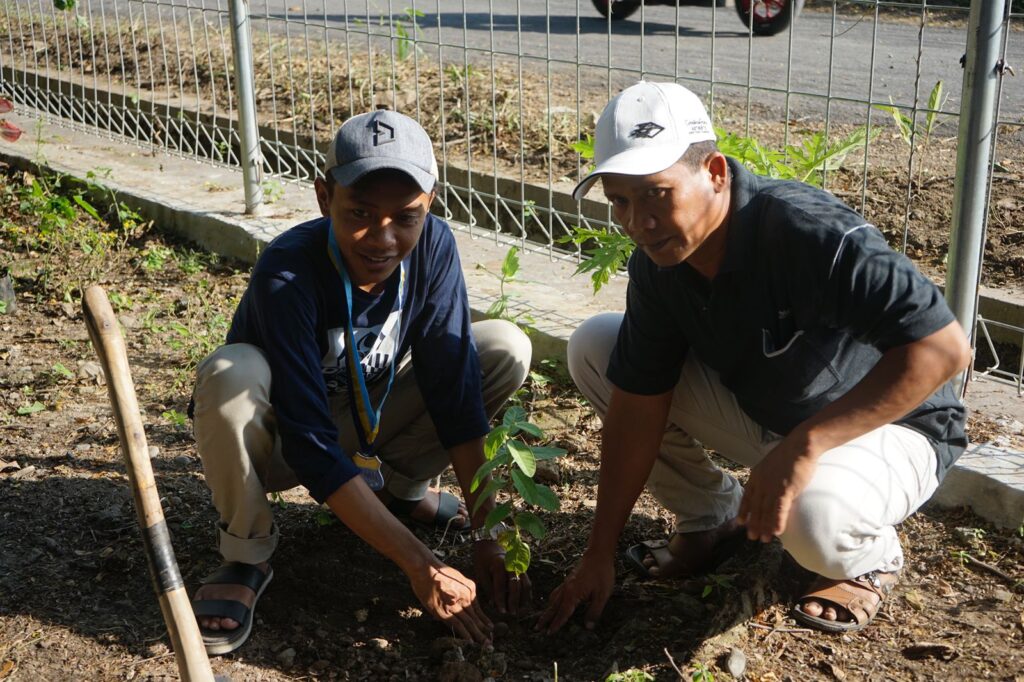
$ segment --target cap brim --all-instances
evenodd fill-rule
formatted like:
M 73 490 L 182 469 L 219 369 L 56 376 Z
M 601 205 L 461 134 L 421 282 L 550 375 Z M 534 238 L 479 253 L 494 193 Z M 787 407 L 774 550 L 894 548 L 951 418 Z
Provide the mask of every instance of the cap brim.
M 423 192 L 428 193 L 434 190 L 437 180 L 435 176 L 419 167 L 401 159 L 377 157 L 370 157 L 352 161 L 342 166 L 337 166 L 329 170 L 338 184 L 347 187 L 351 186 L 368 173 L 380 170 L 389 169 L 401 171 L 410 176 Z
M 572 195 L 575 201 L 581 201 L 600 176 L 608 174 L 616 174 L 640 176 L 658 173 L 668 168 L 682 157 L 690 144 L 679 144 L 656 147 L 647 146 L 624 151 L 607 159 L 586 176 L 574 189 Z

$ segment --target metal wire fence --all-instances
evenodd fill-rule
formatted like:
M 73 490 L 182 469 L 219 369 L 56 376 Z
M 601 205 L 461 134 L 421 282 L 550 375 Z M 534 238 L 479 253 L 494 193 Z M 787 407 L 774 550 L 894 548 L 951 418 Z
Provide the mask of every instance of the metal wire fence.
M 808 3 L 789 28 L 773 36 L 758 36 L 733 7 L 640 4 L 634 15 L 623 19 L 600 16 L 601 0 L 253 0 L 244 4 L 250 22 L 253 62 L 251 85 L 259 129 L 263 194 L 271 201 L 283 181 L 310 182 L 323 162 L 323 150 L 337 126 L 350 115 L 386 105 L 418 119 L 433 137 L 442 171 L 441 200 L 447 218 L 480 236 L 513 241 L 558 257 L 580 257 L 564 240 L 577 227 L 610 228 L 609 212 L 602 201 L 573 202 L 567 194 L 589 163 L 579 152 L 606 101 L 622 87 L 640 78 L 675 80 L 702 94 L 720 128 L 757 140 L 760 149 L 793 150 L 783 157 L 794 163 L 824 158 L 814 171 L 821 183 L 860 211 L 932 275 L 944 272 L 952 207 L 968 7 L 937 7 L 930 1 L 851 0 Z M 50 0 L 4 0 L 0 16 L 0 92 L 55 123 L 84 127 L 165 152 L 237 167 L 242 161 L 232 50 L 230 0 L 82 0 L 63 12 Z M 1011 206 L 1020 190 L 1024 141 L 1024 78 L 1001 85 L 989 184 L 989 240 L 1011 239 L 1021 225 L 999 206 Z M 1008 63 L 1024 66 L 1024 13 L 1006 11 L 1001 51 Z

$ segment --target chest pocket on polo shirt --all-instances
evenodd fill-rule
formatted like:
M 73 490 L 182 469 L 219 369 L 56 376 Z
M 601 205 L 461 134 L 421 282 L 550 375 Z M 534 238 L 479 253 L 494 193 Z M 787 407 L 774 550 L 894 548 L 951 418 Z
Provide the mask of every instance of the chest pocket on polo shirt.
M 820 347 L 813 331 L 809 334 L 802 330 L 788 331 L 786 337 L 778 338 L 768 329 L 762 328 L 762 356 L 759 360 L 764 379 L 768 381 L 773 396 L 779 400 L 798 403 L 814 399 L 826 393 L 839 383 L 839 376 L 830 362 L 831 353 Z

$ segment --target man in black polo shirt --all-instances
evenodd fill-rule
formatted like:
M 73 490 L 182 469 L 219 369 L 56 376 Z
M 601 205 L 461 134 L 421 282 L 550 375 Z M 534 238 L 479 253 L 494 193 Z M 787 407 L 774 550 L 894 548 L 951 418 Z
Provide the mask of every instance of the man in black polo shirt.
M 604 422 L 598 503 L 592 531 L 583 557 L 553 596 L 537 627 L 553 631 L 562 626 L 581 602 L 589 602 L 585 625 L 593 627 L 613 589 L 615 543 L 644 484 L 677 519 L 672 538 L 633 546 L 626 554 L 644 576 L 673 577 L 706 572 L 735 539 L 779 540 L 798 563 L 820 576 L 794 606 L 793 616 L 811 626 L 830 631 L 858 630 L 869 623 L 895 582 L 904 560 L 895 526 L 925 502 L 965 446 L 965 412 L 948 381 L 970 363 L 970 345 L 937 289 L 904 256 L 890 249 L 877 229 L 830 194 L 806 185 L 755 176 L 717 150 L 709 117 L 697 96 L 677 84 L 641 82 L 625 90 L 607 106 L 597 125 L 594 171 L 575 189 L 579 200 L 600 177 L 616 218 L 638 247 L 630 260 L 626 313 L 600 315 L 585 322 L 569 340 L 569 367 L 575 381 Z M 746 487 L 709 462 L 705 447 L 752 468 Z

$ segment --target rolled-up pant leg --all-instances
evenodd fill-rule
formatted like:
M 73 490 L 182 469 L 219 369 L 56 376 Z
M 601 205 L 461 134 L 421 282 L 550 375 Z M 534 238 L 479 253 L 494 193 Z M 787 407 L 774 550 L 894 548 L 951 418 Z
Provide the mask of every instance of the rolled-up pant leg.
M 207 483 L 219 514 L 219 548 L 226 561 L 257 563 L 269 560 L 278 543 L 278 535 L 266 493 L 291 488 L 298 484 L 294 474 L 284 462 L 276 432 L 276 420 L 269 400 L 271 380 L 270 369 L 261 350 L 250 344 L 231 344 L 220 347 L 200 363 L 193 395 L 194 405 L 193 428 Z
M 823 454 L 811 482 L 796 501 L 787 529 L 779 539 L 796 560 L 808 569 L 831 578 L 854 577 L 872 570 L 897 570 L 904 560 L 894 525 L 913 513 L 933 494 L 937 485 L 935 452 L 927 438 L 903 426 L 888 425 Z M 717 374 L 690 354 L 674 392 L 663 443 L 647 485 L 654 497 L 676 516 L 677 533 L 710 529 L 737 515 L 743 489 L 733 477 L 717 468 L 706 456 L 704 446 L 742 465 L 755 466 L 775 445 L 780 437 L 764 429 L 743 412 L 731 391 L 724 387 Z M 612 387 L 604 375 L 623 315 L 608 313 L 586 320 L 569 341 L 569 365 L 574 380 L 603 419 Z
M 284 459 L 270 400 L 271 372 L 260 348 L 247 344 L 231 344 L 220 347 L 199 364 L 194 394 L 194 431 L 207 482 L 220 517 L 218 524 L 220 552 L 226 561 L 257 563 L 268 560 L 278 544 L 278 535 L 266 493 L 289 489 L 300 484 Z M 392 390 L 384 406 L 377 445 L 388 492 L 402 499 L 422 499 L 432 479 L 441 473 L 451 461 L 441 445 L 415 379 L 414 369 L 408 357 L 397 370 Z M 513 392 L 521 386 L 529 371 L 531 348 L 528 338 L 512 323 L 490 320 L 472 325 L 480 360 L 484 403 L 488 416 L 493 416 Z M 339 442 L 346 452 L 355 452 L 359 446 L 346 393 L 331 401 L 332 412 L 340 431 Z M 379 401 L 387 382 L 377 382 L 369 389 L 375 403 Z

